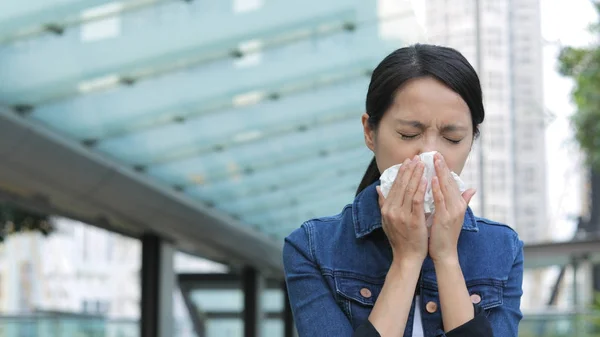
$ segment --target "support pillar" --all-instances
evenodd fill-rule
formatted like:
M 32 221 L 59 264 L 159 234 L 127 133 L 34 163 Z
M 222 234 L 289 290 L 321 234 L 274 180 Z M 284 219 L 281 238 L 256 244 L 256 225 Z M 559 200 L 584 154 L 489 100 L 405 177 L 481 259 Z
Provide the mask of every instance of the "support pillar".
M 264 281 L 261 277 L 259 272 L 255 269 L 250 267 L 245 267 L 242 273 L 242 285 L 244 297 L 244 308 L 243 312 L 244 328 L 244 337 L 261 337 L 261 327 L 264 320 L 264 316 L 261 303 L 261 297 L 264 287 Z
M 140 277 L 141 279 L 141 302 L 140 337 L 172 337 L 174 332 L 173 325 L 173 293 L 175 285 L 175 276 L 173 262 L 174 248 L 157 236 L 152 234 L 146 234 L 142 236 L 142 261 Z

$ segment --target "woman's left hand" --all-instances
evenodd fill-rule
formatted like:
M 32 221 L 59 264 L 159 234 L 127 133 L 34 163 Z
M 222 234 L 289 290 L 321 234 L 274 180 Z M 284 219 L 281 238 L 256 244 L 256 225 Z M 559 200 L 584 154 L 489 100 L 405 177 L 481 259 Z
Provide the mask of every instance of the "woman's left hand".
M 452 175 L 441 154 L 437 153 L 434 157 L 434 162 L 436 174 L 432 180 L 432 189 L 435 206 L 435 211 L 433 215 L 433 223 L 431 227 L 429 246 L 429 255 L 435 263 L 446 261 L 457 262 L 458 258 L 457 243 L 463 224 L 466 210 L 471 199 L 475 193 L 475 189 L 469 189 L 461 194 L 457 184 Z

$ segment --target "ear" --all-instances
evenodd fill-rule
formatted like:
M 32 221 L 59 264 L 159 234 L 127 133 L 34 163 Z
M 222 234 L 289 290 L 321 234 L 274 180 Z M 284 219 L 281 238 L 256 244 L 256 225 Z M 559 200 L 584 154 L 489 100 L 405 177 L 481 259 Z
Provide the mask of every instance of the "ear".
M 375 130 L 374 130 L 370 127 L 368 122 L 369 116 L 367 113 L 364 113 L 361 118 L 363 126 L 363 130 L 365 139 L 365 143 L 368 148 L 372 151 L 375 152 Z

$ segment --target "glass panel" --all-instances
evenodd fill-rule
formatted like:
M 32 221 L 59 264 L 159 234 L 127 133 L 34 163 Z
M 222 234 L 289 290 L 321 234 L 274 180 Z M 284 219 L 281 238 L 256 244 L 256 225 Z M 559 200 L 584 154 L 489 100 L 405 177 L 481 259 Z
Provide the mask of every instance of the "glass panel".
M 243 319 L 212 319 L 207 322 L 207 337 L 243 337 Z M 280 320 L 270 319 L 262 321 L 262 337 L 274 337 L 283 336 L 284 329 L 283 324 Z
M 284 309 L 284 302 L 283 291 L 278 289 L 270 289 L 263 292 L 261 300 L 262 300 L 262 309 L 266 312 L 282 312 Z
M 0 337 L 44 337 L 67 336 L 104 337 L 106 336 L 123 337 L 139 337 L 139 323 L 135 320 L 112 320 L 100 317 L 96 318 L 71 317 L 59 315 L 40 315 L 28 316 L 24 315 L 22 316 L 0 317 Z M 180 337 L 180 335 L 175 334 L 175 337 Z
M 109 153 L 129 163 L 156 163 L 183 158 L 187 155 L 198 156 L 214 151 L 218 144 L 224 150 L 266 138 L 274 138 L 280 135 L 277 131 L 297 132 L 298 127 L 304 125 L 321 125 L 327 123 L 325 117 L 346 116 L 351 113 L 359 117 L 362 112 L 364 103 L 362 99 L 368 80 L 363 77 L 345 84 L 322 88 L 318 90 L 282 97 L 278 100 L 236 109 L 227 109 L 211 113 L 195 119 L 189 119 L 184 123 L 174 123 L 160 128 L 100 142 L 98 147 L 101 151 Z M 202 102 L 191 106 L 173 109 L 174 112 L 185 112 L 202 107 Z M 354 99 L 340 101 L 344 97 L 357 97 Z M 83 129 L 84 135 L 91 135 Z
M 207 321 L 206 328 L 206 337 L 243 337 L 243 319 L 212 319 Z
M 276 140 L 267 140 L 243 146 L 221 153 L 212 153 L 199 157 L 171 164 L 151 167 L 148 173 L 170 183 L 186 185 L 190 183 L 198 182 L 202 183 L 228 180 L 239 181 L 246 176 L 257 183 L 264 183 L 258 176 L 259 171 L 273 169 L 269 177 L 278 176 L 283 165 L 288 167 L 288 173 L 299 170 L 303 172 L 301 163 L 305 163 L 309 159 L 313 159 L 315 155 L 353 150 L 364 145 L 361 126 L 359 122 L 353 120 L 308 131 L 300 134 L 290 134 Z M 250 169 L 257 174 L 248 175 Z
M 281 320 L 269 319 L 268 319 L 263 322 L 262 333 L 262 337 L 283 337 L 284 335 L 284 325 L 282 321 Z
M 243 308 L 243 294 L 241 290 L 237 289 L 230 289 L 226 290 L 220 289 L 203 290 L 197 289 L 191 292 L 191 299 L 196 307 L 202 312 L 240 312 Z
M 121 18 L 121 28 L 117 37 L 92 43 L 82 42 L 79 29 L 66 30 L 59 39 L 38 38 L 23 46 L 11 46 L 7 48 L 0 73 L 11 79 L 11 87 L 0 91 L 14 94 L 3 97 L 11 100 L 44 100 L 50 95 L 81 89 L 73 86 L 82 81 L 105 77 L 110 74 L 126 74 L 142 64 L 153 65 L 171 61 L 179 55 L 184 55 L 192 49 L 196 49 L 196 54 L 217 49 L 229 52 L 242 40 L 260 38 L 266 34 L 284 31 L 290 24 L 311 27 L 320 23 L 314 23 L 315 18 L 326 18 L 326 22 L 331 21 L 333 17 L 342 15 L 351 8 L 345 1 L 334 0 L 323 3 L 315 0 L 298 3 L 285 3 L 275 2 L 259 11 L 236 15 L 226 6 L 214 5 L 220 2 L 170 2 L 143 10 L 129 13 Z M 19 79 L 26 73 L 38 76 L 25 79 Z M 198 34 L 198 32 L 210 32 L 210 34 Z M 49 59 L 50 55 L 59 56 Z M 234 38 L 234 45 L 229 41 Z M 222 27 L 217 30 L 211 28 Z

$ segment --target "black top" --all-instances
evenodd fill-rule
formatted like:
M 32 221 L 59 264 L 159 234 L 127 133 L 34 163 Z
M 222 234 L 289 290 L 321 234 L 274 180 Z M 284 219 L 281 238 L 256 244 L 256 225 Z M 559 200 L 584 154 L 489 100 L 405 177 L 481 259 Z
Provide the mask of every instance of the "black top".
M 475 317 L 471 320 L 460 326 L 450 331 L 445 334 L 446 337 L 493 337 L 491 326 L 485 314 L 485 311 L 475 304 Z M 381 337 L 380 335 L 373 325 L 368 320 L 354 332 L 353 337 Z

